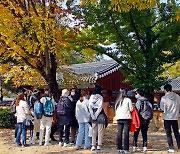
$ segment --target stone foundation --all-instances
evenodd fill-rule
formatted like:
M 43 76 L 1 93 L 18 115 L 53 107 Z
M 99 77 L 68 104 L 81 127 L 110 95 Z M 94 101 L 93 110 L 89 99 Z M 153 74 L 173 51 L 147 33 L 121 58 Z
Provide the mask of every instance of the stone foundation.
M 151 121 L 149 126 L 151 130 L 158 131 L 164 131 L 164 127 L 163 112 L 161 111 L 154 111 L 153 119 Z M 112 114 L 107 117 L 111 118 L 109 120 L 109 122 L 113 122 L 115 125 L 117 122 L 116 117 L 114 115 L 114 110 L 115 109 L 111 108 L 109 113 L 110 113 Z M 180 128 L 180 113 L 179 116 L 179 121 L 178 119 L 179 126 L 179 130 Z

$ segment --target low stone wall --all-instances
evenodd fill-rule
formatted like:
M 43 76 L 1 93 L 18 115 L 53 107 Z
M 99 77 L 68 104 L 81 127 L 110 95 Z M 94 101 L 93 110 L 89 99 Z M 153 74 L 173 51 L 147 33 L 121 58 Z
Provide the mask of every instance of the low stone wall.
M 163 112 L 161 111 L 154 111 L 153 119 L 151 121 L 149 126 L 151 130 L 158 131 L 164 131 L 164 127 Z M 110 117 L 109 122 L 117 123 L 116 117 L 114 115 L 114 109 L 112 108 L 110 108 L 108 113 L 109 113 L 108 117 L 109 119 Z M 179 121 L 178 119 L 179 125 L 179 130 L 180 128 L 180 113 L 179 116 Z
M 150 129 L 154 130 L 155 131 L 160 130 L 160 131 L 164 130 L 164 124 L 163 115 L 163 111 L 154 111 L 153 119 L 151 121 L 150 126 L 149 124 Z M 179 126 L 179 130 L 180 128 L 180 113 L 179 116 L 179 121 L 178 119 Z

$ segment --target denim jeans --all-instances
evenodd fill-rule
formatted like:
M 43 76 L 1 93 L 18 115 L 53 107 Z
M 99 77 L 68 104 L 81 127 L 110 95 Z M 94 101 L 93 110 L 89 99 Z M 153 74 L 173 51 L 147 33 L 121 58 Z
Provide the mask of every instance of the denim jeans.
M 133 146 L 137 147 L 137 143 L 138 137 L 140 130 L 141 130 L 143 141 L 143 147 L 147 147 L 147 133 L 149 124 L 141 124 L 140 128 L 135 132 L 134 133 L 133 142 Z
M 174 132 L 174 136 L 175 136 L 178 148 L 179 150 L 180 148 L 180 135 L 178 125 L 178 121 L 176 120 L 164 120 L 164 125 L 166 133 L 168 145 L 169 145 L 169 149 L 174 149 L 173 141 L 172 136 L 172 131 Z M 173 129 L 171 130 L 171 129 L 172 126 L 172 128 Z
M 63 142 L 63 138 L 62 140 L 63 136 L 64 131 L 63 133 L 64 129 L 64 126 L 65 126 L 65 143 L 68 144 L 69 144 L 69 140 L 70 130 L 70 125 L 66 125 L 60 125 L 59 130 L 59 142 Z
M 122 149 L 129 151 L 129 136 L 130 122 L 132 120 L 128 119 L 120 119 L 122 120 L 118 120 L 118 127 L 117 142 L 117 149 L 120 150 L 124 150 Z M 122 146 L 122 138 L 123 128 L 124 130 L 124 149 Z
M 78 135 L 77 136 L 76 143 L 76 147 L 81 147 L 83 141 L 84 135 L 85 137 L 85 142 L 84 146 L 85 148 L 89 148 L 91 143 L 90 144 L 91 140 L 90 142 L 89 131 L 89 123 L 79 123 Z
M 22 144 L 25 145 L 26 143 L 26 128 L 25 130 L 22 126 L 22 123 L 17 123 L 17 131 L 16 142 L 17 144 L 21 144 L 20 139 L 21 141 L 21 133 L 22 135 Z

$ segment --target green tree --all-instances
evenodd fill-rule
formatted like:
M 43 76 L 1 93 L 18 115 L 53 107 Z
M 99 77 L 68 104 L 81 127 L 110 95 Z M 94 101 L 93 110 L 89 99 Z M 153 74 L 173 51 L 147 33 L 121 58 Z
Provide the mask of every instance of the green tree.
M 76 15 L 83 20 L 83 24 L 89 26 L 94 36 L 102 44 L 98 46 L 91 46 L 95 49 L 102 53 L 107 55 L 118 62 L 121 66 L 121 71 L 125 74 L 126 78 L 126 82 L 132 83 L 135 88 L 140 88 L 144 89 L 149 93 L 153 94 L 154 90 L 159 88 L 163 84 L 165 80 L 161 75 L 166 68 L 162 66 L 166 63 L 175 63 L 180 57 L 179 49 L 180 45 L 180 22 L 177 20 L 172 20 L 177 18 L 177 10 L 179 10 L 179 6 L 174 2 L 168 1 L 168 4 L 163 3 L 152 6 L 152 7 L 141 10 L 134 9 L 133 7 L 126 12 L 115 11 L 115 10 L 109 8 L 111 1 L 106 0 L 102 0 L 95 4 L 95 5 L 88 1 L 83 5 L 77 6 L 75 10 Z M 108 47 L 106 45 L 112 45 Z

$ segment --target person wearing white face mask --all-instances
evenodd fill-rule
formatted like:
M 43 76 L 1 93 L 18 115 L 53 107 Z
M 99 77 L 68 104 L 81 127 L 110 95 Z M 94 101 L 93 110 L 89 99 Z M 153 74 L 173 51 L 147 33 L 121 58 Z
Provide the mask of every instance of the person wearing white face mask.
M 141 130 L 143 141 L 143 152 L 146 152 L 147 150 L 147 133 L 150 121 L 149 119 L 144 119 L 142 114 L 141 111 L 145 108 L 147 108 L 146 103 L 143 102 L 147 102 L 150 107 L 152 108 L 152 106 L 149 102 L 148 99 L 143 95 L 145 94 L 143 90 L 139 89 L 137 89 L 136 92 L 135 99 L 136 97 L 137 101 L 135 105 L 135 106 L 138 111 L 139 116 L 140 120 L 140 125 L 139 129 L 135 132 L 134 131 L 133 142 L 133 151 L 134 153 L 137 149 L 137 143 L 138 137 L 140 130 Z
M 71 96 L 74 96 L 75 95 L 75 91 L 71 91 Z
M 70 129 L 70 137 L 71 135 L 70 141 L 70 145 L 74 145 L 75 143 L 75 139 L 76 133 L 78 129 L 78 124 L 77 120 L 75 116 L 75 112 L 76 104 L 80 97 L 80 95 L 77 91 L 77 90 L 76 86 L 75 88 L 72 88 L 71 91 L 69 98 L 70 98 L 72 105 L 72 121 Z

